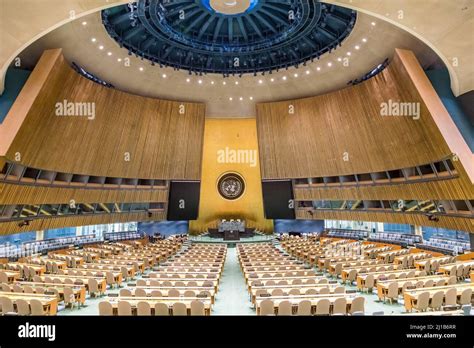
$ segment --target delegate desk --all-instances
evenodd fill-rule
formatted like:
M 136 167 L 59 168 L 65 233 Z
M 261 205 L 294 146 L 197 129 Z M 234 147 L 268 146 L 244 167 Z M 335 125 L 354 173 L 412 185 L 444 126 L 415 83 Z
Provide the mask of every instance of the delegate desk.
M 152 315 L 154 315 L 154 308 L 157 303 L 165 303 L 168 307 L 171 313 L 173 304 L 177 302 L 184 303 L 186 306 L 189 315 L 192 301 L 198 300 L 204 303 L 205 315 L 210 315 L 211 309 L 211 300 L 204 298 L 184 298 L 178 297 L 174 298 L 164 297 L 139 297 L 122 296 L 118 297 L 109 297 L 105 299 L 112 304 L 114 315 L 117 315 L 118 303 L 120 301 L 126 301 L 130 303 L 132 307 L 132 311 L 136 310 L 138 302 L 144 301 L 149 303 L 152 311 Z
M 441 280 L 445 281 L 444 282 L 443 286 L 447 285 L 450 279 L 450 276 L 438 275 L 429 276 L 412 278 L 406 278 L 391 280 L 381 280 L 377 281 L 377 294 L 381 302 L 385 298 L 388 292 L 388 288 L 389 284 L 393 283 L 397 283 L 399 295 L 402 294 L 404 285 L 409 282 L 414 286 L 417 282 L 421 281 L 432 280 L 436 283 Z
M 8 283 L 12 283 L 20 279 L 20 273 L 19 271 L 5 270 L 0 270 L 2 273 L 6 274 L 7 280 Z
M 463 265 L 464 267 L 469 266 L 472 268 L 470 269 L 474 268 L 474 260 L 470 260 L 466 261 L 458 261 L 454 263 L 448 263 L 444 264 L 439 267 L 438 272 L 442 273 L 447 274 L 449 275 L 453 266 Z
M 447 263 L 451 261 L 453 257 L 451 256 L 447 256 L 445 257 L 433 257 L 425 259 L 419 260 L 415 260 L 414 262 L 414 266 L 419 270 L 423 270 L 426 268 L 426 264 L 429 263 L 430 263 L 436 260 L 440 266 Z
M 136 290 L 140 289 L 146 292 L 147 297 L 157 297 L 170 298 L 169 293 L 170 290 L 175 290 L 179 292 L 179 297 L 190 298 L 190 297 L 195 298 L 203 299 L 210 298 L 212 304 L 214 304 L 215 294 L 215 289 L 212 287 L 163 287 L 137 286 L 130 289 L 133 297 L 137 297 Z M 186 292 L 190 291 L 194 292 L 194 296 L 186 296 Z M 162 294 L 158 296 L 155 295 L 155 292 L 159 292 Z M 203 296 L 196 296 L 200 294 L 206 294 Z
M 61 274 L 71 276 L 80 276 L 97 277 L 102 278 L 107 276 L 102 270 L 98 270 L 78 268 L 73 268 L 75 269 L 68 269 L 62 272 Z M 121 272 L 113 270 L 114 271 L 106 271 L 105 273 L 112 273 L 114 278 L 114 283 L 119 285 L 120 286 L 123 280 L 123 276 Z
M 426 272 L 424 271 L 416 271 L 413 269 L 406 269 L 404 270 L 384 271 L 378 272 L 374 272 L 358 274 L 357 277 L 357 288 L 360 290 L 364 289 L 365 285 L 365 281 L 368 275 L 373 275 L 374 277 L 374 286 L 376 286 L 378 281 L 378 277 L 383 276 L 388 276 L 392 274 L 395 275 L 395 279 L 391 279 L 393 280 L 398 279 L 400 275 L 400 274 L 404 273 L 406 274 L 410 271 L 414 272 L 414 277 L 424 276 L 426 276 Z
M 261 286 L 255 286 L 251 287 L 250 292 L 251 301 L 254 305 L 257 297 L 257 292 L 260 290 L 265 290 L 268 294 L 272 294 L 273 290 L 283 290 L 283 296 L 279 295 L 275 296 L 269 295 L 263 297 L 272 299 L 276 297 L 289 297 L 287 296 L 294 297 L 305 295 L 307 290 L 316 290 L 318 294 L 321 289 L 327 289 L 328 293 L 334 293 L 334 290 L 339 286 L 336 284 L 324 284 L 320 285 L 314 284 L 300 284 L 296 285 L 283 285 Z M 294 289 L 298 289 L 300 291 L 300 295 L 290 295 L 289 292 Z M 309 294 L 305 296 L 310 296 Z
M 131 260 L 126 260 L 106 259 L 101 259 L 95 264 L 101 264 L 115 266 L 124 266 L 129 267 L 129 266 L 133 267 L 134 272 L 138 271 L 143 274 L 145 270 L 145 264 L 143 261 Z M 130 272 L 129 275 L 130 277 Z
M 214 289 L 215 292 L 217 292 L 218 286 L 217 280 L 198 280 L 194 279 L 182 280 L 183 279 L 175 280 L 177 279 L 172 280 L 168 279 L 158 280 L 138 279 L 136 285 L 138 287 L 162 287 L 166 288 L 168 287 L 173 288 L 188 287 L 192 288 L 193 287 L 197 287 L 203 290 L 210 288 Z
M 11 300 L 16 308 L 16 300 L 22 299 L 28 302 L 32 299 L 36 299 L 40 301 L 43 306 L 43 310 L 46 314 L 53 315 L 57 315 L 58 304 L 58 300 L 56 295 L 33 294 L 29 293 L 24 293 L 8 292 L 0 291 L 0 297 L 7 297 Z
M 53 283 L 31 282 L 17 282 L 22 286 L 29 286 L 33 288 L 34 293 L 37 293 L 37 288 L 46 288 L 46 291 L 48 291 L 48 288 L 53 288 L 57 290 L 59 297 L 58 301 L 64 301 L 64 288 L 67 287 L 71 288 L 73 292 L 75 297 L 75 301 L 83 305 L 85 303 L 86 295 L 86 285 L 63 284 Z
M 344 283 L 348 277 L 351 270 L 355 270 L 356 274 L 363 273 L 389 272 L 396 270 L 397 270 L 397 267 L 392 264 L 378 264 L 376 265 L 360 266 L 343 268 L 341 272 L 341 278 Z
M 316 308 L 318 302 L 322 299 L 328 299 L 330 302 L 330 313 L 334 303 L 337 298 L 345 298 L 347 302 L 347 308 L 349 311 L 353 299 L 357 296 L 354 294 L 349 295 L 344 293 L 340 294 L 334 294 L 312 295 L 304 295 L 287 297 L 260 297 L 256 299 L 255 303 L 257 315 L 260 315 L 260 310 L 261 302 L 266 299 L 272 300 L 274 305 L 274 311 L 277 312 L 279 304 L 284 301 L 288 301 L 295 307 L 303 300 L 309 300 L 311 303 L 311 311 L 314 312 Z
M 415 307 L 419 294 L 423 292 L 429 292 L 431 299 L 436 292 L 441 291 L 445 292 L 450 289 L 454 287 L 457 291 L 457 299 L 459 299 L 462 293 L 465 289 L 472 288 L 474 296 L 474 283 L 466 283 L 464 284 L 457 284 L 445 286 L 438 286 L 434 287 L 422 288 L 410 290 L 405 290 L 404 295 L 404 302 L 406 311 L 411 311 Z M 472 302 L 472 296 L 471 299 Z
M 81 281 L 84 286 L 86 287 L 87 291 L 89 291 L 89 279 L 93 279 L 97 280 L 99 292 L 102 294 L 106 292 L 107 286 L 106 279 L 103 277 L 78 276 L 64 275 L 56 275 L 46 276 L 42 275 L 44 276 L 40 276 L 36 283 L 48 283 L 65 284 L 73 286 L 76 284 L 69 284 L 65 283 L 65 280 L 68 279 L 72 280 L 73 282 L 77 282 Z M 59 280 L 59 282 L 55 282 L 55 280 Z

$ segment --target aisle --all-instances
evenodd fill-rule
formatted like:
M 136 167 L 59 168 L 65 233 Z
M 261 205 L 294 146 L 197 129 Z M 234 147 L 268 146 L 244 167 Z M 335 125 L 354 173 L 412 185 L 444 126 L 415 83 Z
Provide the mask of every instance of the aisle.
M 228 248 L 224 268 L 219 287 L 219 290 L 216 296 L 216 301 L 214 305 L 212 315 L 255 315 L 255 312 L 251 306 L 246 285 L 245 280 L 241 271 L 237 255 L 236 248 Z

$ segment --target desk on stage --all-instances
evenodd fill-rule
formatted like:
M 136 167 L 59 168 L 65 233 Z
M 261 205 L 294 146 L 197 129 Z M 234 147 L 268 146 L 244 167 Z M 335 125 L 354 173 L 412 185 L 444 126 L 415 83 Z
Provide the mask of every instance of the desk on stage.
M 209 229 L 209 234 L 211 238 L 220 238 L 226 241 L 237 241 L 241 238 L 246 238 L 254 236 L 254 229 L 248 228 L 245 227 L 245 222 L 240 220 L 221 220 L 218 224 L 218 229 Z

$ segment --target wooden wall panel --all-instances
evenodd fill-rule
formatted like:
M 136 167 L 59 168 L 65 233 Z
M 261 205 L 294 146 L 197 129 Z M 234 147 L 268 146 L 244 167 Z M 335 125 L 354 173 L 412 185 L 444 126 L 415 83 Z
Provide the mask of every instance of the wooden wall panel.
M 358 85 L 320 96 L 280 102 L 257 104 L 257 120 L 262 179 L 302 178 L 363 173 L 404 168 L 439 160 L 448 156 L 451 152 L 397 54 L 394 59 L 382 73 Z M 419 103 L 421 116 L 417 121 L 411 117 L 395 116 L 381 116 L 381 103 L 389 101 Z M 290 106 L 294 106 L 294 114 L 289 113 Z
M 0 235 L 31 231 L 43 230 L 67 227 L 84 226 L 89 225 L 115 223 L 133 221 L 157 221 L 166 219 L 166 212 L 154 212 L 150 218 L 146 212 L 142 212 L 138 213 L 105 214 L 89 215 L 85 215 L 65 217 L 60 217 L 40 219 L 36 219 L 31 221 L 29 226 L 18 227 L 19 221 L 16 221 L 0 223 Z
M 62 56 L 58 55 L 49 77 L 43 85 L 27 114 L 26 119 L 18 132 L 5 157 L 13 161 L 17 152 L 21 154 L 21 163 L 36 168 L 63 172 L 102 176 L 134 178 L 200 180 L 205 110 L 204 104 L 161 100 L 137 96 L 101 86 L 84 78 L 71 69 Z M 55 116 L 55 105 L 64 101 L 68 102 L 95 103 L 95 119 L 89 120 L 83 116 Z M 125 161 L 125 153 L 130 153 L 130 161 Z
M 0 183 L 0 205 L 29 204 L 52 204 L 67 203 L 72 199 L 79 203 L 127 203 L 164 202 L 168 202 L 168 189 L 142 190 L 111 190 L 91 189 L 69 188 L 59 188 L 24 185 L 17 185 Z
M 375 222 L 385 222 L 423 226 L 439 227 L 456 230 L 460 230 L 474 233 L 474 224 L 473 220 L 459 217 L 439 216 L 439 222 L 429 221 L 427 217 L 421 214 L 411 214 L 372 212 L 340 211 L 313 211 L 312 216 L 308 211 L 302 210 L 296 210 L 296 215 L 297 219 L 317 219 L 340 220 L 370 221 Z

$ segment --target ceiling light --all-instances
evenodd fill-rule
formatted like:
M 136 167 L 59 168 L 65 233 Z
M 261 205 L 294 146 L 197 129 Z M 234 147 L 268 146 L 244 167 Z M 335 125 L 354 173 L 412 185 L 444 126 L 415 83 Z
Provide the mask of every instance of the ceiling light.
M 240 97 L 239 100 L 242 101 L 243 99 L 243 97 Z
M 366 40 L 368 39 L 364 38 L 362 40 L 364 43 L 368 41 Z
M 359 50 L 360 48 L 359 44 L 358 46 L 357 44 L 355 47 L 356 50 Z
M 306 74 L 309 75 L 310 74 L 310 70 L 306 70 Z
M 87 25 L 87 23 L 88 22 L 84 21 L 82 23 L 83 26 Z
M 371 25 L 374 26 L 377 24 L 375 22 L 371 22 Z
M 211 85 L 214 85 L 214 81 L 211 81 Z
M 198 83 L 201 84 L 202 84 L 203 81 L 202 80 L 198 80 Z
M 261 84 L 264 82 L 261 80 L 259 80 L 258 83 Z
M 251 100 L 253 100 L 253 97 L 251 96 L 248 98 Z
M 108 52 L 107 55 L 110 56 L 112 55 L 112 52 Z
M 101 50 L 105 49 L 104 48 L 104 46 L 100 45 L 99 48 Z
M 331 64 L 333 63 L 329 62 L 327 63 L 328 67 L 331 67 L 333 65 Z
M 123 60 L 120 58 L 118 58 L 117 61 L 120 62 Z
M 139 70 L 142 71 L 145 69 L 142 67 L 140 67 Z
M 238 85 L 240 83 L 237 81 L 235 81 L 235 85 Z
M 271 78 L 270 81 L 273 82 L 274 82 L 274 78 Z
M 339 57 L 338 59 L 337 57 L 337 61 L 341 62 L 342 60 L 343 59 Z
M 191 81 L 189 80 L 191 79 L 187 78 L 186 81 L 188 83 Z
M 167 75 L 165 74 L 162 75 L 163 78 L 167 78 Z
M 232 101 L 234 99 L 231 97 L 229 97 L 229 100 Z
M 223 81 L 223 85 L 226 85 L 226 81 Z
M 285 76 L 282 77 L 283 80 L 287 80 L 287 77 Z
M 91 40 L 92 42 L 96 42 L 97 41 L 96 38 L 92 38 Z
M 351 56 L 351 52 L 349 52 L 345 53 L 349 56 Z
M 297 75 L 299 74 L 295 73 L 294 76 L 296 78 L 299 76 Z

